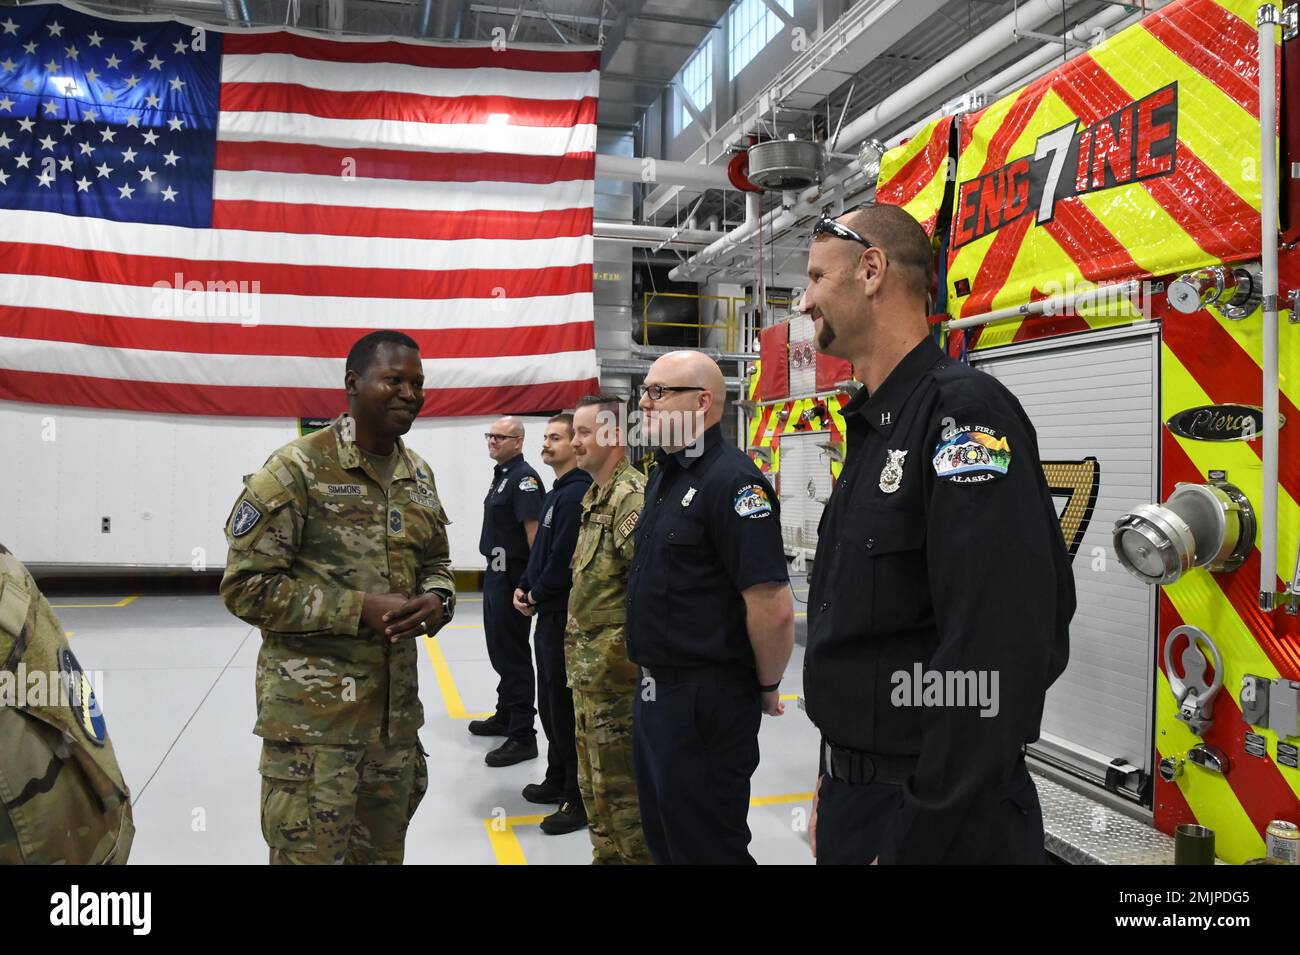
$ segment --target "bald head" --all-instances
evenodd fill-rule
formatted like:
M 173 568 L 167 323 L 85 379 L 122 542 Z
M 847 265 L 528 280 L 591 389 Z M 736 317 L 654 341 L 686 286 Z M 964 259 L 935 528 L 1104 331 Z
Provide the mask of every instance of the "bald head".
M 522 421 L 513 416 L 504 416 L 494 421 L 488 432 L 488 448 L 490 457 L 498 463 L 506 462 L 523 452 L 524 427 Z
M 890 269 L 896 269 L 907 292 L 924 300 L 929 294 L 932 282 L 933 252 L 930 240 L 922 227 L 911 215 L 899 206 L 884 204 L 865 205 L 840 217 L 837 221 L 849 227 L 884 252 Z M 844 252 L 855 257 L 861 253 L 862 247 L 855 243 L 840 243 L 844 248 Z
M 652 389 L 656 386 L 665 390 L 657 401 L 644 391 L 639 406 L 645 415 L 647 435 L 654 444 L 672 450 L 693 445 L 701 433 L 721 421 L 725 404 L 725 380 L 718 364 L 702 352 L 683 350 L 666 353 L 654 362 L 645 377 L 645 388 Z
M 698 351 L 682 350 L 664 354 L 653 365 L 651 371 L 658 369 L 664 374 L 673 377 L 675 384 L 701 387 L 713 395 L 713 404 L 716 409 L 716 420 L 720 420 L 726 396 L 725 378 L 719 366 L 712 358 Z

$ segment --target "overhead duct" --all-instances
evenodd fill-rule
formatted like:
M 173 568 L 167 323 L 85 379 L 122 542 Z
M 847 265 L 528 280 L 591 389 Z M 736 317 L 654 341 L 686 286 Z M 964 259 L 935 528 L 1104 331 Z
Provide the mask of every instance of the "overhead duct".
M 596 157 L 595 179 L 670 184 L 688 186 L 699 189 L 735 189 L 728 175 L 726 167 L 717 167 L 694 163 L 679 162 L 648 157 L 627 157 L 600 153 Z
M 747 179 L 765 189 L 780 191 L 806 188 L 818 182 L 821 174 L 822 150 L 818 144 L 809 141 L 789 139 L 785 140 L 773 140 L 749 146 Z

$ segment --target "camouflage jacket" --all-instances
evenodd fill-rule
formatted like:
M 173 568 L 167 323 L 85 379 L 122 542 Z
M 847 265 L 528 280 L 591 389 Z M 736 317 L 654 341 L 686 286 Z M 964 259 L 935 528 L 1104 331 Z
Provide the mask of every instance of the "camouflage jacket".
M 645 477 L 623 459 L 603 486 L 591 485 L 582 499 L 582 516 L 572 564 L 573 578 L 565 640 L 566 666 L 569 687 L 590 692 L 616 692 L 634 687 L 639 675 L 638 668 L 628 660 L 624 634 L 627 576 L 633 550 L 632 536 L 644 502 Z
M 90 678 L 82 672 L 58 619 L 24 566 L 0 545 L 0 864 L 125 864 L 134 836 L 130 798 Z
M 410 639 L 393 644 L 360 623 L 364 595 L 394 592 L 413 596 L 436 589 L 454 592 L 444 511 L 429 466 L 399 440 L 400 457 L 388 493 L 355 443 L 352 419 L 344 413 L 329 427 L 294 441 L 275 452 L 260 471 L 248 477 L 225 527 L 230 552 L 220 590 L 230 612 L 261 629 L 263 641 L 257 664 L 257 735 L 275 741 L 328 744 L 411 741 L 424 721 L 417 683 L 418 642 Z

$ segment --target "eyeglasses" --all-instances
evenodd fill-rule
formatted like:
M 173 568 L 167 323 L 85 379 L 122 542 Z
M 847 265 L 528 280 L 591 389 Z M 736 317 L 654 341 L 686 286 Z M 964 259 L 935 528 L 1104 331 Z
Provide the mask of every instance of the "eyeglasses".
M 869 249 L 876 247 L 852 229 L 828 217 L 823 215 L 814 226 L 813 233 L 814 238 L 823 235 L 829 235 L 836 238 L 857 242 Z
M 518 435 L 509 435 L 490 433 L 485 433 L 484 436 L 489 442 L 501 442 L 522 437 Z
M 638 389 L 642 397 L 648 396 L 653 401 L 661 401 L 667 393 L 697 391 L 703 391 L 707 389 L 699 386 L 679 386 L 643 385 Z

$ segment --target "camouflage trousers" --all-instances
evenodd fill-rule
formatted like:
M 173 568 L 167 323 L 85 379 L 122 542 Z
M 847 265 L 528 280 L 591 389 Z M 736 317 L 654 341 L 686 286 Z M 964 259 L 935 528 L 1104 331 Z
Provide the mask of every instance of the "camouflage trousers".
M 57 729 L 16 709 L 0 705 L 0 865 L 17 864 L 41 865 L 58 864 L 88 865 L 125 864 L 135 835 L 130 804 L 107 781 L 90 776 Z
M 579 787 L 588 818 L 589 832 L 593 847 L 593 864 L 653 864 L 644 838 L 633 770 L 632 729 L 633 688 L 621 693 L 593 692 L 573 689 L 573 698 L 575 717 Z
M 273 865 L 402 864 L 407 827 L 427 789 L 428 778 L 425 754 L 417 741 L 395 745 L 378 742 L 365 745 L 317 745 L 264 740 L 260 768 L 262 779 L 262 827 Z

